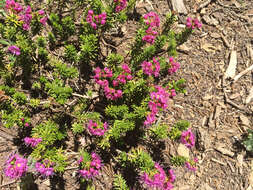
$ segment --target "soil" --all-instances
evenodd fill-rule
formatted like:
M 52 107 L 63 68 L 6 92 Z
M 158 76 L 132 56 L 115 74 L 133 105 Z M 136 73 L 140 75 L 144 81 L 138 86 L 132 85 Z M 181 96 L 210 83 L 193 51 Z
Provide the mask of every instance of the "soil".
M 183 78 L 187 81 L 186 85 L 187 93 L 183 95 L 177 95 L 171 102 L 170 109 L 163 117 L 170 125 L 179 119 L 190 120 L 192 129 L 196 136 L 196 148 L 190 151 L 190 157 L 198 157 L 197 172 L 190 172 L 182 167 L 173 168 L 176 174 L 175 190 L 253 190 L 253 156 L 245 150 L 241 143 L 248 129 L 252 129 L 253 116 L 253 101 L 246 103 L 245 101 L 248 96 L 253 83 L 253 71 L 248 72 L 235 82 L 224 77 L 230 61 L 231 52 L 236 50 L 237 61 L 236 75 L 253 64 L 253 49 L 253 1 L 249 0 L 185 0 L 185 5 L 189 11 L 187 15 L 178 14 L 179 20 L 175 27 L 179 29 L 185 21 L 187 16 L 198 17 L 203 24 L 202 30 L 196 30 L 187 42 L 178 48 L 179 53 L 177 59 L 182 67 L 175 78 Z M 69 151 L 67 155 L 71 164 L 62 176 L 48 180 L 38 179 L 34 180 L 35 186 L 27 189 L 38 189 L 42 190 L 57 189 L 83 189 L 76 179 L 76 164 L 77 156 L 75 152 L 75 139 L 71 134 L 67 146 Z M 4 162 L 10 153 L 19 149 L 14 139 L 17 133 L 15 129 L 7 129 L 0 126 L 0 163 L 2 170 L 4 166 Z M 136 12 L 142 14 L 151 11 L 156 11 L 163 20 L 165 16 L 171 9 L 166 0 L 145 0 L 137 3 Z M 103 168 L 101 176 L 95 181 L 96 189 L 112 189 L 113 167 L 107 163 Z M 118 47 L 119 52 L 123 53 L 127 43 L 131 42 L 136 27 L 135 21 L 131 21 L 122 27 L 125 31 L 124 36 L 116 40 L 114 45 Z M 20 185 L 4 176 L 2 171 L 0 178 L 0 189 L 18 189 Z M 165 157 L 178 149 L 178 143 L 171 144 L 168 140 L 162 152 Z M 205 2 L 209 2 L 204 7 L 200 8 Z

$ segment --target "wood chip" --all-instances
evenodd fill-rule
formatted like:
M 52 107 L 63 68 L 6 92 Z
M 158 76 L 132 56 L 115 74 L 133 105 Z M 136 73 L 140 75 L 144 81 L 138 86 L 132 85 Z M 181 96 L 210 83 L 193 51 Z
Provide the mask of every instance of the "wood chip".
M 224 155 L 226 155 L 232 157 L 234 156 L 234 153 L 231 151 L 227 149 L 222 147 L 223 146 L 219 146 L 215 148 L 215 149 Z
M 216 26 L 219 24 L 219 20 L 218 22 L 215 18 L 208 16 L 210 15 L 205 15 L 204 14 L 203 19 L 208 25 Z
M 171 6 L 173 10 L 179 13 L 186 14 L 188 14 L 188 12 L 184 4 L 184 1 L 182 0 L 167 0 L 169 5 Z
M 245 117 L 247 116 L 241 114 L 240 117 L 241 124 L 246 126 L 250 126 L 250 122 L 248 118 L 249 117 Z
M 212 161 L 220 164 L 226 166 L 226 163 L 224 163 L 216 159 L 212 158 L 211 159 Z
M 230 60 L 229 65 L 225 73 L 225 79 L 230 78 L 234 78 L 235 76 L 237 64 L 237 52 L 233 50 L 232 49 L 230 56 Z
M 250 92 L 246 99 L 245 103 L 247 104 L 250 103 L 253 97 L 253 87 L 251 87 Z
M 218 33 L 214 33 L 216 32 L 212 33 L 209 35 L 213 38 L 216 38 L 217 39 L 221 37 L 222 36 Z
M 189 149 L 183 144 L 179 144 L 177 151 L 180 156 L 185 156 L 183 157 L 189 158 Z

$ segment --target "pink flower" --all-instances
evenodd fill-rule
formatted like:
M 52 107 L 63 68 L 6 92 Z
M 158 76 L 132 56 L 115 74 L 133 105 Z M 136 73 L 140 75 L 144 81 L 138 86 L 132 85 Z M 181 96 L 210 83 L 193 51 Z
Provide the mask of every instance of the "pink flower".
M 167 190 L 171 190 L 173 187 L 174 186 L 170 183 L 174 182 L 175 178 L 174 172 L 173 175 L 173 180 L 171 180 L 171 173 L 172 169 L 170 172 L 170 177 L 168 178 L 167 178 L 165 173 L 162 167 L 157 163 L 155 163 L 155 168 L 157 171 L 157 173 L 156 173 L 151 176 L 150 176 L 145 172 L 142 174 L 140 178 L 143 183 L 145 187 L 154 189 Z
M 54 169 L 51 167 L 47 167 L 43 164 L 38 162 L 36 162 L 35 167 L 38 173 L 39 172 L 42 176 L 47 177 L 52 176 L 54 173 Z
M 192 132 L 190 127 L 188 130 L 182 132 L 181 137 L 181 143 L 185 144 L 186 147 L 191 148 L 195 146 L 195 137 Z
M 89 164 L 86 164 L 85 162 L 86 167 L 81 170 L 79 170 L 80 175 L 84 178 L 89 179 L 90 179 L 98 175 L 99 174 L 99 170 L 100 170 L 102 166 L 102 162 L 100 158 L 96 153 L 92 152 L 91 155 L 92 160 L 91 160 Z M 82 161 L 83 163 L 83 160 Z
M 94 122 L 91 120 L 89 120 L 88 128 L 89 132 L 93 135 L 101 136 L 104 135 L 104 134 L 108 127 L 107 122 L 104 123 L 103 126 L 99 126 L 96 122 Z
M 6 161 L 4 172 L 6 176 L 11 178 L 14 179 L 21 178 L 25 174 L 28 169 L 27 163 L 27 159 L 23 158 L 16 154 L 12 156 Z
M 159 27 L 160 25 L 160 19 L 157 13 L 153 12 L 150 12 L 148 13 L 143 16 L 145 24 L 150 26 L 153 27 Z
M 157 77 L 159 76 L 160 68 L 160 64 L 158 60 L 154 58 L 153 59 L 153 63 L 145 61 L 143 62 L 141 66 L 142 66 L 143 73 L 148 75 L 150 76 L 155 75 L 153 76 Z
M 115 12 L 117 12 L 117 13 L 121 11 L 127 7 L 127 0 L 114 0 L 114 1 L 116 4 Z
M 174 62 L 174 58 L 172 57 L 169 58 L 170 68 L 168 70 L 169 75 L 170 74 L 174 74 L 172 73 L 178 72 L 176 71 L 180 68 L 180 64 L 178 62 Z
M 28 147 L 30 145 L 32 147 L 36 147 L 42 140 L 42 138 L 35 138 L 25 137 L 24 140 L 25 143 Z
M 44 15 L 45 13 L 45 11 L 43 10 L 39 10 L 38 13 L 40 15 Z
M 41 23 L 45 26 L 48 18 L 47 17 L 46 15 L 45 17 L 44 17 L 40 19 L 40 23 Z
M 8 51 L 9 51 L 13 54 L 18 56 L 19 54 L 20 56 L 20 48 L 14 45 L 8 47 Z
M 94 17 L 94 13 L 93 10 L 89 10 L 88 13 L 87 18 L 86 16 L 86 21 L 90 24 L 93 29 L 97 29 L 97 24 L 105 25 L 107 16 L 106 12 L 100 13 L 102 14 L 96 15 Z
M 192 166 L 189 162 L 185 162 L 185 164 L 186 168 L 190 170 L 190 171 L 194 171 L 195 173 L 196 169 L 196 168 Z
M 188 17 L 186 21 L 187 21 L 186 26 L 188 28 L 195 29 L 196 28 L 200 29 L 202 27 L 202 23 L 198 21 L 200 20 L 197 19 L 193 19 L 190 17 Z

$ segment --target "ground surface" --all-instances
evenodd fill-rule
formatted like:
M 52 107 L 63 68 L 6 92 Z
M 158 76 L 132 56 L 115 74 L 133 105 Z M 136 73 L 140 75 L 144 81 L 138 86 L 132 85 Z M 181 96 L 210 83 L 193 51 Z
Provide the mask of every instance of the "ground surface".
M 235 49 L 237 57 L 237 64 L 236 75 L 248 67 L 253 64 L 253 1 L 249 0 L 232 0 L 228 1 L 220 0 L 213 1 L 203 0 L 186 0 L 185 4 L 189 12 L 187 16 L 199 17 L 203 23 L 203 27 L 200 31 L 196 31 L 186 43 L 178 48 L 179 52 L 178 60 L 181 64 L 181 68 L 177 75 L 181 76 L 187 80 L 187 95 L 178 95 L 171 103 L 171 108 L 164 117 L 170 124 L 179 119 L 186 119 L 190 121 L 197 140 L 196 148 L 189 153 L 184 153 L 198 158 L 197 170 L 195 173 L 187 171 L 183 168 L 175 168 L 177 178 L 175 184 L 175 190 L 249 190 L 253 189 L 251 170 L 253 171 L 253 157 L 247 153 L 240 143 L 248 128 L 252 129 L 253 101 L 245 103 L 253 83 L 253 73 L 249 72 L 243 76 L 236 82 L 224 78 L 225 73 L 229 63 L 231 51 Z M 39 179 L 35 181 L 38 189 L 50 189 L 49 184 L 55 188 L 52 189 L 77 189 L 81 188 L 75 177 L 76 165 L 76 154 L 69 153 L 69 160 L 73 163 L 64 174 L 61 179 L 47 180 Z M 11 140 L 15 135 L 15 129 L 5 129 L 0 126 L 0 164 L 2 169 L 4 166 L 4 162 L 8 154 L 17 149 Z M 164 1 L 152 0 L 154 1 L 143 1 L 138 3 L 137 10 L 141 14 L 154 9 L 163 18 L 170 9 L 166 0 Z M 111 189 L 113 172 L 109 165 L 105 165 L 101 176 L 97 181 L 97 189 Z M 130 37 L 135 35 L 130 33 L 135 30 L 135 26 L 134 22 L 129 22 L 125 28 L 128 31 L 119 44 L 119 50 L 124 47 Z M 0 181 L 0 189 L 18 189 L 17 183 L 6 184 L 13 181 L 7 179 L 1 172 Z M 172 144 L 167 143 L 163 154 L 170 155 L 173 151 L 177 151 L 178 144 Z M 185 21 L 186 15 L 179 14 L 179 21 L 177 27 Z M 69 151 L 74 147 L 74 142 L 69 141 Z M 198 8 L 206 2 L 211 2 L 201 9 Z

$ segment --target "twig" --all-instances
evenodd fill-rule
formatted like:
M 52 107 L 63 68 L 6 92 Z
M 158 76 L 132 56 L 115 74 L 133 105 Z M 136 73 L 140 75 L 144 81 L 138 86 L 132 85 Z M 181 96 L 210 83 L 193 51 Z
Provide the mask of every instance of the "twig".
M 225 102 L 236 108 L 240 110 L 248 113 L 248 111 L 243 107 L 238 105 L 230 100 L 225 92 L 225 91 L 224 89 Z
M 73 96 L 75 96 L 88 99 L 93 99 L 98 97 L 98 95 L 94 95 L 93 97 L 85 96 L 87 95 L 81 95 L 76 93 L 72 93 Z
M 196 10 L 199 11 L 203 8 L 210 4 L 212 1 L 213 0 L 207 0 L 207 1 L 200 5 L 198 9 Z
M 117 49 L 117 47 L 113 45 L 109 44 L 105 41 L 103 37 L 101 39 L 103 43 L 107 46 L 110 46 L 112 48 Z
M 15 181 L 12 181 L 2 185 L 0 185 L 0 188 L 14 183 L 18 181 L 17 180 L 13 180 Z
M 252 70 L 253 70 L 253 65 L 252 65 L 246 69 L 245 70 L 241 72 L 233 78 L 233 79 L 235 83 L 238 79 L 239 81 L 239 77 L 240 78 L 247 73 Z
M 73 167 L 71 167 L 65 168 L 65 172 L 67 170 L 74 170 L 80 168 L 77 166 Z
M 227 48 L 231 49 L 231 46 L 226 38 L 222 33 L 221 36 L 221 37 L 224 43 Z

